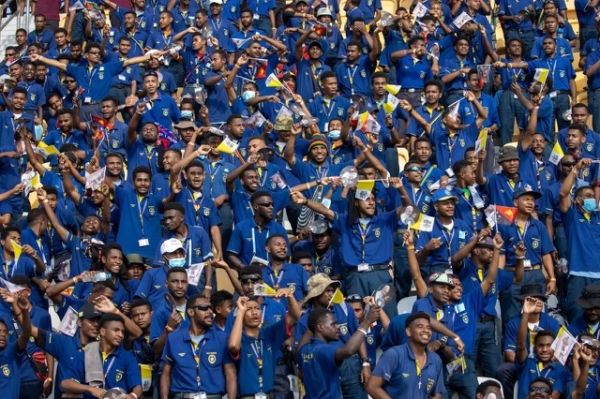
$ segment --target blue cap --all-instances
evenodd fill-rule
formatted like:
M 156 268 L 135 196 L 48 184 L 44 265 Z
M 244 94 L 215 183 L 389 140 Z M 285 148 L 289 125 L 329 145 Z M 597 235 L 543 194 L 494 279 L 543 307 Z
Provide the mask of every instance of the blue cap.
M 458 198 L 451 192 L 445 189 L 440 189 L 435 192 L 432 197 L 432 202 L 435 203 L 441 201 L 447 200 L 448 199 L 452 199 L 457 200 Z
M 541 193 L 533 189 L 530 185 L 526 184 L 523 184 L 518 186 L 513 195 L 513 199 L 516 199 L 526 194 L 531 195 L 536 199 L 542 198 L 541 197 Z

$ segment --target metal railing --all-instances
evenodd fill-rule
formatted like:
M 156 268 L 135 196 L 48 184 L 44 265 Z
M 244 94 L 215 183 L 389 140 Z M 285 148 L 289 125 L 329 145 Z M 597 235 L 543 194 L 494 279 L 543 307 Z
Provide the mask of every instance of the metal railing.
M 17 18 L 17 28 L 24 28 L 27 30 L 29 30 L 31 19 L 31 4 L 30 0 L 25 0 L 25 6 L 21 13 L 18 6 L 19 0 L 9 0 L 0 6 L 0 40 L 1 40 L 3 31 L 10 23 L 14 18 Z M 17 4 L 16 11 L 9 16 L 3 19 L 1 17 L 4 13 L 5 9 L 13 4 Z

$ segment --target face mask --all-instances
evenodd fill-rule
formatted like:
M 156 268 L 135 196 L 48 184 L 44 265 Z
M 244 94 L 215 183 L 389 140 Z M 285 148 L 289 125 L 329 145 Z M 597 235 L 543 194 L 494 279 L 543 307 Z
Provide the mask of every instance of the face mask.
M 193 112 L 190 110 L 182 110 L 181 113 L 181 117 L 184 119 L 192 119 L 193 117 Z
M 174 258 L 168 260 L 168 264 L 170 268 L 179 267 L 183 267 L 185 264 L 185 258 Z
M 340 139 L 341 135 L 341 131 L 339 130 L 332 130 L 328 132 L 328 137 L 332 140 L 336 140 Z
M 587 212 L 592 212 L 597 210 L 597 203 L 595 198 L 585 198 L 583 201 L 583 209 Z
M 497 399 L 497 397 L 495 393 L 491 393 L 487 395 L 486 395 L 484 399 Z
M 34 133 L 36 141 L 40 141 L 42 139 L 44 130 L 42 125 L 34 125 Z
M 256 92 L 254 91 L 244 91 L 242 94 L 242 98 L 244 102 L 248 102 L 248 101 L 256 96 Z

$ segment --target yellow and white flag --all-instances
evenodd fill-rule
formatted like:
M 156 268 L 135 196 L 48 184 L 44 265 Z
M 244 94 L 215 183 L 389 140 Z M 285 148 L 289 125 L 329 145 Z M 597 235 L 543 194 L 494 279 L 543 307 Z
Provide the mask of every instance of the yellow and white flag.
M 60 153 L 58 149 L 53 145 L 48 145 L 42 141 L 40 141 L 37 147 L 41 149 L 45 152 L 47 156 L 51 155 L 55 155 Z
M 366 200 L 369 196 L 374 188 L 375 182 L 374 180 L 358 180 L 356 186 L 355 198 L 361 200 Z
M 13 252 L 13 253 L 15 260 L 18 260 L 20 257 L 22 253 L 22 246 L 17 243 L 13 240 L 11 239 L 10 241 Z
M 277 77 L 274 73 L 271 73 L 266 79 L 265 83 L 266 87 L 273 88 L 279 88 L 283 87 L 283 84 Z
M 400 92 L 401 86 L 399 85 L 386 84 L 385 86 L 385 90 L 389 93 L 395 96 Z
M 478 154 L 483 150 L 485 150 L 488 138 L 488 129 L 485 128 L 480 130 L 479 135 L 476 141 L 475 146 L 475 153 Z
M 538 82 L 543 85 L 545 85 L 549 72 L 549 70 L 545 68 L 536 68 L 534 76 L 534 81 Z
M 330 302 L 330 306 L 332 304 L 336 304 L 340 305 L 343 304 L 345 299 L 343 294 L 340 288 L 336 288 L 336 290 L 333 295 Z
M 239 145 L 239 144 L 231 139 L 227 136 L 225 136 L 223 140 L 216 148 L 217 151 L 231 155 L 232 154 L 238 149 Z
M 419 216 L 415 222 L 411 225 L 410 224 L 410 229 L 411 229 L 419 231 L 431 232 L 433 229 L 435 218 L 431 216 L 426 215 L 420 212 Z
M 564 152 L 558 141 L 557 141 L 554 146 L 550 155 L 549 160 L 552 164 L 557 165 L 564 156 Z
M 390 114 L 395 110 L 398 105 L 400 100 L 394 95 L 388 95 L 385 103 L 383 104 L 383 108 L 386 114 Z
M 255 284 L 254 289 L 254 294 L 257 296 L 267 296 L 271 297 L 276 295 L 276 290 L 265 283 L 260 283 L 262 284 Z

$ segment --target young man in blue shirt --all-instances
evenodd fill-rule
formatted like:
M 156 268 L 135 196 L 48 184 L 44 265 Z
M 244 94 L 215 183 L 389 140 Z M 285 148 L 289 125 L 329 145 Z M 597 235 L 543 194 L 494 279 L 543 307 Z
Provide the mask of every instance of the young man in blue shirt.
M 309 277 L 303 267 L 297 264 L 289 263 L 286 261 L 289 259 L 287 237 L 273 234 L 269 236 L 266 242 L 266 248 L 269 258 L 269 263 L 262 270 L 262 276 L 264 281 L 274 289 L 285 288 L 291 289 L 297 301 L 301 301 L 308 290 L 307 283 Z
M 207 399 L 220 399 L 226 392 L 228 397 L 236 398 L 237 394 L 237 375 L 235 367 L 227 350 L 226 336 L 213 326 L 213 309 L 208 299 L 199 295 L 195 295 L 188 300 L 186 306 L 186 314 L 190 322 L 189 327 L 181 328 L 169 335 L 162 356 L 162 373 L 160 381 L 160 399 L 167 399 L 174 396 L 199 395 Z
M 443 366 L 442 362 L 438 355 L 427 348 L 432 338 L 431 318 L 428 314 L 421 312 L 411 314 L 406 321 L 406 333 L 408 337 L 408 343 L 391 348 L 383 353 L 367 385 L 367 391 L 373 398 L 424 399 L 440 399 L 446 395 L 446 390 L 444 385 Z
M 505 206 L 513 206 L 513 193 L 522 185 L 519 174 L 519 170 L 520 160 L 518 152 L 515 148 L 508 146 L 504 146 L 501 150 L 498 160 L 502 169 L 499 173 L 488 175 L 486 176 L 484 172 L 484 164 L 485 154 L 479 152 L 479 162 L 476 170 L 477 184 L 482 186 L 490 204 Z
M 340 375 L 338 370 L 344 360 L 349 358 L 357 353 L 367 335 L 367 330 L 372 323 L 379 319 L 380 307 L 372 307 L 363 320 L 354 334 L 343 345 L 339 340 L 340 333 L 335 316 L 330 313 L 328 309 L 320 308 L 312 310 L 308 319 L 308 326 L 311 333 L 309 342 L 308 337 L 299 344 L 298 356 L 300 369 L 303 375 L 307 397 L 318 399 L 342 399 L 342 391 L 339 382 Z M 325 385 L 322 381 L 328 381 Z

